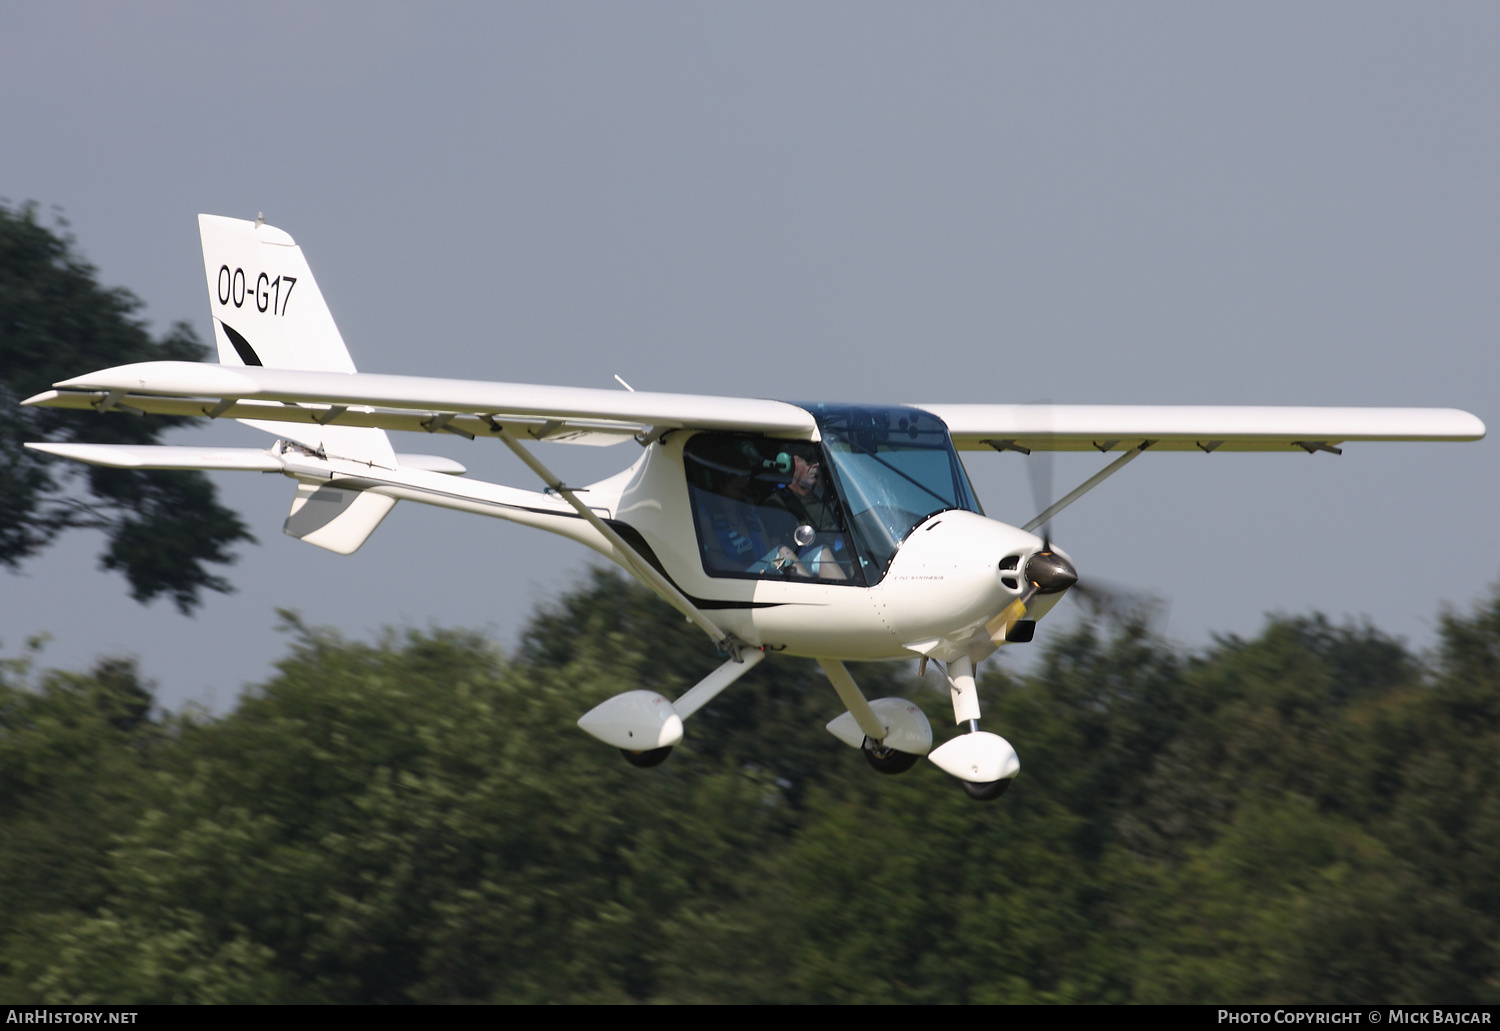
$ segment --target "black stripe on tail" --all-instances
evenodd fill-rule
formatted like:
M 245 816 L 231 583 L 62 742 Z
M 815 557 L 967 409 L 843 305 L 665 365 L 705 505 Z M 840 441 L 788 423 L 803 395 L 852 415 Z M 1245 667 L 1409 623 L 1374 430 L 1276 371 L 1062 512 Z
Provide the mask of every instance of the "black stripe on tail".
M 226 333 L 237 353 L 245 365 L 263 367 L 263 363 L 246 338 L 220 319 L 220 324 Z

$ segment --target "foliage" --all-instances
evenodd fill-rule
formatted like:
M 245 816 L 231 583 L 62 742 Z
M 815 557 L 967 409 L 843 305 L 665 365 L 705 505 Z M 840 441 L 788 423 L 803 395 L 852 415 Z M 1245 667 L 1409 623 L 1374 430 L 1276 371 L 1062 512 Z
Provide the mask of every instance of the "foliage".
M 1500 596 L 1471 616 L 1444 616 L 1443 650 L 1423 661 L 1368 626 L 1333 626 L 1320 617 L 1273 619 L 1255 639 L 1226 638 L 1204 653 L 1186 656 L 1133 625 L 1106 635 L 1091 625 L 1053 639 L 1033 675 L 985 670 L 986 721 L 1019 744 L 1024 772 L 1004 800 L 980 806 L 929 766 L 882 778 L 820 728 L 840 707 L 814 664 L 774 656 L 695 718 L 669 762 L 637 771 L 575 729 L 577 715 L 600 698 L 642 685 L 679 693 L 717 661 L 691 627 L 641 589 L 602 572 L 537 614 L 512 658 L 466 632 L 394 633 L 367 645 L 287 621 L 294 640 L 276 675 L 221 720 L 159 716 L 130 666 L 106 662 L 87 675 L 32 674 L 23 662 L 5 667 L 0 723 L 0 904 L 11 918 L 0 936 L 0 993 L 24 1001 L 603 1002 L 1490 1002 L 1500 995 L 1500 747 Z M 947 695 L 898 666 L 855 668 L 868 692 L 910 694 L 945 732 Z
M 205 567 L 233 562 L 232 545 L 253 540 L 237 516 L 217 503 L 213 486 L 202 473 L 85 468 L 24 448 L 27 441 L 153 444 L 170 428 L 187 424 L 188 419 L 159 416 L 101 418 L 91 413 L 19 406 L 19 402 L 61 380 L 103 367 L 153 360 L 201 361 L 204 352 L 188 323 L 178 322 L 162 339 L 153 339 L 138 313 L 143 304 L 127 290 L 98 286 L 96 270 L 79 256 L 62 220 L 52 229 L 38 222 L 34 205 L 12 210 L 0 203 L 0 563 L 15 568 L 70 528 L 103 530 L 109 542 L 100 564 L 126 574 L 134 598 L 143 603 L 165 594 L 185 613 L 201 602 L 201 590 L 229 591 L 228 583 Z

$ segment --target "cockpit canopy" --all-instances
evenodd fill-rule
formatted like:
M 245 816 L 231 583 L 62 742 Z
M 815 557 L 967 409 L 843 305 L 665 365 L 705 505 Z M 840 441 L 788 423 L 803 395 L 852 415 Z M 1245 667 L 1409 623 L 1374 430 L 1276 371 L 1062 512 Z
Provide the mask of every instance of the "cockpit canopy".
M 883 578 L 905 535 L 932 514 L 954 509 L 983 513 L 941 419 L 913 408 L 810 404 L 802 406 L 815 417 L 823 441 L 812 443 L 742 435 L 705 433 L 693 436 L 683 451 L 703 567 L 712 576 L 798 579 L 872 586 Z

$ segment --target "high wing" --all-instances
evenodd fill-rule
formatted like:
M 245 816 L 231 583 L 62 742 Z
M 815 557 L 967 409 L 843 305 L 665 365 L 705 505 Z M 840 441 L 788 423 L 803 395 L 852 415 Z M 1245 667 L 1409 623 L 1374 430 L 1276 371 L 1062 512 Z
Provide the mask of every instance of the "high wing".
M 817 433 L 810 413 L 781 401 L 399 376 L 173 362 L 155 362 L 115 367 L 68 380 L 23 402 L 30 405 L 298 423 L 494 436 L 505 429 L 539 440 L 605 445 L 682 428 L 753 433 L 808 439 Z M 1473 441 L 1485 436 L 1484 423 L 1469 413 L 1453 409 L 1216 406 L 1023 405 L 922 403 L 914 405 L 944 420 L 959 450 L 991 449 L 1127 451 L 1147 443 L 1154 450 L 1250 451 L 1331 450 L 1348 441 Z
M 496 436 L 504 429 L 533 439 L 608 445 L 635 437 L 649 439 L 678 428 L 756 433 L 810 440 L 817 431 L 811 414 L 795 405 L 770 400 L 532 385 L 362 373 L 346 373 L 176 362 L 150 362 L 111 368 L 66 381 L 23 402 L 27 405 L 258 420 L 262 421 L 453 433 L 469 437 Z
M 1339 444 L 1351 441 L 1473 441 L 1485 436 L 1485 425 L 1472 414 L 1456 409 L 1203 406 L 1006 405 L 941 403 L 912 405 L 942 418 L 959 450 L 1127 451 L 1147 445 L 1154 450 L 1251 451 L 1337 451 Z

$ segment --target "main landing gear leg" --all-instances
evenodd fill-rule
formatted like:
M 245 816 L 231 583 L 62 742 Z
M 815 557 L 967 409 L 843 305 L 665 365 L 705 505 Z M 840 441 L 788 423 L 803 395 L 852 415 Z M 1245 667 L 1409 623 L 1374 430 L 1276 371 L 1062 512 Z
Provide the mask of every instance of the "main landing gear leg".
M 972 658 L 964 656 L 948 662 L 947 673 L 956 723 L 967 730 L 932 752 L 928 757 L 946 772 L 958 779 L 965 792 L 975 800 L 988 801 L 998 798 L 1006 792 L 1021 766 L 1013 748 L 1003 737 L 977 729 L 980 711 Z
M 579 719 L 579 727 L 600 740 L 619 748 L 631 766 L 653 767 L 664 761 L 683 736 L 683 722 L 764 659 L 765 651 L 740 647 L 720 666 L 674 702 L 654 691 L 646 690 L 628 691 L 606 700 Z
M 848 710 L 827 725 L 827 729 L 847 745 L 860 749 L 871 766 L 881 773 L 894 774 L 908 771 L 919 758 L 931 749 L 931 726 L 918 706 L 904 699 L 887 697 L 868 702 L 841 661 L 818 659 L 820 665 Z

